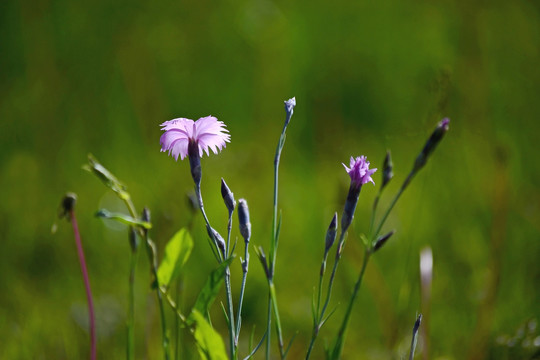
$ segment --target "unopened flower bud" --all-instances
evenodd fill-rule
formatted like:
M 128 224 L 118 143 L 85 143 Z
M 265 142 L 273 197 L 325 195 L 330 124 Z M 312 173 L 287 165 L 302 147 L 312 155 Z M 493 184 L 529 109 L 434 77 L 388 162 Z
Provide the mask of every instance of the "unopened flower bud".
M 150 223 L 151 216 L 150 214 L 150 210 L 146 207 L 144 207 L 142 213 L 141 219 L 146 222 Z M 147 229 L 143 229 L 144 233 L 145 232 L 149 231 Z
M 202 170 L 200 160 L 199 147 L 196 141 L 190 140 L 188 146 L 188 155 L 192 177 L 196 185 L 200 185 L 201 180 L 202 176 Z
M 244 239 L 247 244 L 250 240 L 251 234 L 251 227 L 249 211 L 248 205 L 246 199 L 240 199 L 238 207 L 238 213 L 240 232 Z
M 434 150 L 444 135 L 449 129 L 449 124 L 450 120 L 447 118 L 442 119 L 438 125 L 429 138 L 426 143 L 424 147 L 416 159 L 413 168 L 413 172 L 416 172 L 422 168 L 426 164 L 427 160 L 430 155 Z
M 134 227 L 130 226 L 128 230 L 128 238 L 129 242 L 132 252 L 136 252 L 136 251 L 138 247 L 138 243 L 136 231 Z
M 74 193 L 70 192 L 65 194 L 62 200 L 59 213 L 59 218 L 67 217 L 69 213 L 74 210 L 75 205 L 77 200 L 77 195 Z
M 422 314 L 419 314 L 415 323 L 413 327 L 413 336 L 416 336 L 416 334 L 418 330 L 421 323 L 422 318 Z
M 234 195 L 229 188 L 223 178 L 221 180 L 221 191 L 222 197 L 229 212 L 229 214 L 233 212 L 236 205 L 235 198 L 234 200 Z
M 325 245 L 325 253 L 328 253 L 329 249 L 331 248 L 336 238 L 337 230 L 337 222 L 338 218 L 337 213 L 335 213 L 332 219 L 328 229 L 327 231 Z
M 295 97 L 292 98 L 284 102 L 285 104 L 286 117 L 285 126 L 287 126 L 293 114 L 294 108 L 296 106 L 296 102 Z
M 142 214 L 142 215 L 141 219 L 146 222 L 150 222 L 151 217 L 150 214 L 150 210 L 146 207 L 144 207 Z
M 361 185 L 359 186 L 352 182 L 348 192 L 347 199 L 345 204 L 341 222 L 342 232 L 346 232 L 348 228 L 352 222 L 357 204 L 361 188 Z
M 391 157 L 391 154 L 389 150 L 387 150 L 383 165 L 382 180 L 381 189 L 385 187 L 389 182 L 392 178 L 394 174 L 393 173 L 393 165 Z
M 225 242 L 223 238 L 216 230 L 212 228 L 207 226 L 208 235 L 209 235 L 211 239 L 214 239 L 218 248 L 224 256 L 225 254 Z
M 393 230 L 388 233 L 379 237 L 375 242 L 374 246 L 373 247 L 373 252 L 374 252 L 381 248 L 387 241 L 395 232 L 395 230 Z

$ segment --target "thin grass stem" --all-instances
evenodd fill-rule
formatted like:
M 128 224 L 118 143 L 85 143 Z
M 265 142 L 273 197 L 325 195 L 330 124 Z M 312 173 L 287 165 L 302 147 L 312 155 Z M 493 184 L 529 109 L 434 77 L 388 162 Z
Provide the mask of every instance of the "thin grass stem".
M 150 239 L 148 235 L 148 231 L 144 231 L 145 235 L 144 237 L 148 258 L 150 265 L 152 274 L 155 282 L 156 290 L 156 294 L 160 313 L 162 333 L 162 345 L 165 359 L 168 360 L 170 359 L 169 348 L 169 341 L 167 333 L 166 320 L 163 303 L 162 296 L 159 285 L 158 281 L 157 270 L 157 261 L 154 246 Z
M 235 323 L 232 299 L 232 294 L 230 280 L 230 269 L 228 265 L 225 270 L 225 277 L 224 275 L 227 307 L 228 318 L 230 355 L 231 359 L 236 359 L 235 334 Z M 211 231 L 208 232 L 211 238 L 215 249 L 213 248 L 218 264 L 223 262 L 229 257 L 230 234 L 232 226 L 232 211 L 229 214 L 229 219 L 227 241 L 224 253 L 222 253 L 219 248 L 217 241 Z M 204 209 L 200 184 L 195 184 L 195 190 L 200 209 L 206 224 L 209 230 L 212 229 L 208 218 Z
M 313 326 L 312 337 L 308 349 L 306 356 L 306 360 L 308 360 L 310 356 L 314 346 L 316 338 L 317 338 L 320 327 L 321 318 L 319 318 L 320 304 L 321 303 L 322 291 L 323 279 L 326 266 L 326 257 L 327 253 L 326 253 L 322 263 L 321 268 L 318 287 L 317 296 L 317 300 L 315 312 L 315 316 L 313 320 Z
M 130 252 L 130 263 L 129 286 L 128 311 L 127 330 L 128 341 L 127 342 L 127 356 L 128 360 L 133 360 L 135 357 L 134 349 L 135 347 L 135 333 L 134 329 L 135 309 L 135 282 L 136 268 L 138 257 L 138 251 L 135 250 Z
M 249 266 L 249 242 L 245 240 L 244 262 L 242 265 L 243 274 L 240 292 L 239 299 L 237 314 L 237 323 L 235 343 L 235 347 L 239 346 L 238 345 L 239 336 L 241 328 L 241 316 L 242 312 L 243 300 L 244 296 L 248 270 Z
M 285 359 L 284 348 L 281 323 L 278 308 L 277 301 L 277 300 L 274 283 L 272 282 L 269 283 L 270 293 L 271 299 L 272 299 L 274 315 L 276 319 L 276 330 L 278 338 L 278 343 L 280 355 L 281 360 Z
M 95 317 L 93 300 L 87 268 L 79 230 L 77 221 L 73 208 L 69 212 L 69 216 L 73 229 L 80 264 L 84 282 L 88 305 L 89 313 L 90 336 L 91 350 L 91 354 L 90 359 L 95 360 L 97 352 L 96 349 L 96 336 Z
M 345 339 L 346 331 L 349 323 L 352 310 L 353 306 L 358 294 L 369 259 L 371 254 L 370 250 L 366 248 L 362 266 L 357 280 L 354 287 L 353 293 L 349 302 L 346 312 L 335 343 L 331 357 L 331 359 L 336 360 L 340 358 L 344 343 Z

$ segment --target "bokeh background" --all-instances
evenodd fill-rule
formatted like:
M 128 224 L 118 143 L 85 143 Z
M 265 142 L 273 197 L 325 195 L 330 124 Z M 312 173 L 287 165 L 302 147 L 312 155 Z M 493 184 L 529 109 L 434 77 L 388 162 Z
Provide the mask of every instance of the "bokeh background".
M 60 200 L 67 190 L 78 193 L 77 211 L 97 307 L 100 359 L 124 358 L 129 244 L 125 227 L 94 218 L 97 208 L 126 211 L 112 193 L 81 167 L 90 152 L 127 184 L 138 209 L 151 208 L 154 226 L 151 234 L 160 249 L 179 228 L 191 225 L 196 245 L 184 276 L 183 304 L 186 312 L 215 262 L 210 253 L 201 217 L 192 215 L 185 196 L 193 188 L 188 165 L 159 152 L 160 123 L 176 117 L 197 118 L 211 114 L 226 122 L 233 140 L 220 155 L 203 158 L 203 195 L 212 221 L 223 234 L 227 215 L 219 193 L 219 179 L 224 176 L 237 198 L 245 197 L 250 205 L 253 228 L 252 244 L 268 247 L 271 225 L 273 156 L 284 118 L 283 101 L 296 95 L 297 103 L 282 158 L 280 196 L 283 224 L 275 279 L 286 340 L 298 332 L 289 358 L 301 358 L 309 341 L 311 325 L 311 297 L 318 273 L 326 228 L 334 212 L 341 213 L 349 181 L 341 163 L 364 153 L 380 169 L 386 149 L 392 149 L 395 176 L 380 204 L 385 207 L 402 182 L 427 137 L 441 117 L 451 117 L 451 129 L 427 165 L 402 197 L 385 228 L 398 231 L 370 263 L 351 322 L 344 356 L 348 359 L 400 359 L 406 354 L 416 313 L 424 311 L 424 335 L 419 344 L 418 358 L 449 359 L 529 359 L 539 355 L 540 334 L 536 326 L 540 313 L 540 168 L 538 158 L 540 106 L 540 8 L 536 1 L 284 1 L 280 0 L 200 1 L 1 1 L 0 8 L 0 359 L 73 359 L 88 357 L 84 290 L 70 225 L 57 219 Z M 314 358 L 323 358 L 323 344 L 332 341 L 362 260 L 361 234 L 366 232 L 376 187 L 365 185 L 338 274 L 332 305 L 338 309 L 321 333 Z M 160 359 L 160 329 L 145 256 L 140 256 L 137 285 L 137 358 Z M 246 297 L 242 351 L 244 355 L 252 327 L 260 338 L 265 320 L 266 282 L 253 251 Z M 431 247 L 434 261 L 431 303 L 422 305 L 420 294 L 419 254 L 422 248 Z M 225 326 L 218 299 L 211 319 L 224 337 Z M 188 333 L 182 358 L 197 358 Z M 241 271 L 238 260 L 232 269 L 236 299 Z

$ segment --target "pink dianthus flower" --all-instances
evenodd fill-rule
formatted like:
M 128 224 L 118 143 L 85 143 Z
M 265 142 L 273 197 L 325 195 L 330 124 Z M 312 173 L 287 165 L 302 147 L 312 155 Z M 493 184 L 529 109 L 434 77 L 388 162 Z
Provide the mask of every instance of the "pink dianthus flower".
M 179 118 L 164 122 L 160 125 L 165 133 L 160 137 L 161 152 L 168 151 L 168 154 L 173 156 L 176 161 L 180 155 L 181 160 L 188 156 L 188 150 L 190 143 L 194 146 L 198 146 L 198 154 L 201 158 L 204 151 L 209 156 L 209 148 L 216 154 L 226 146 L 226 142 L 230 142 L 230 136 L 223 122 L 212 116 L 207 116 L 194 121 L 190 119 L 183 118 Z
M 365 156 L 361 156 L 356 158 L 352 157 L 350 159 L 350 169 L 344 163 L 343 165 L 351 178 L 351 183 L 358 187 L 368 182 L 372 182 L 375 186 L 375 184 L 371 176 L 373 174 L 378 170 L 376 169 L 369 169 L 370 163 Z

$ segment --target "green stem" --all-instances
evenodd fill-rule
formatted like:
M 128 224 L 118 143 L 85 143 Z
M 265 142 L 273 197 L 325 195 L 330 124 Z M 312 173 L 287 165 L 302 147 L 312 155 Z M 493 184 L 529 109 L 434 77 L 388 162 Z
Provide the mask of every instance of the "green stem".
M 324 274 L 326 266 L 326 261 L 327 253 L 326 253 L 322 262 L 319 280 L 318 289 L 317 300 L 315 312 L 315 316 L 313 320 L 313 327 L 312 336 L 308 350 L 306 356 L 306 360 L 308 360 L 310 356 L 320 329 L 321 323 L 320 325 L 321 319 L 319 316 L 320 305 L 322 294 L 322 287 Z
M 276 296 L 275 287 L 272 281 L 271 282 L 270 280 L 269 285 L 270 296 L 272 300 L 274 315 L 276 319 L 276 330 L 278 338 L 278 344 L 280 353 L 280 357 L 282 360 L 285 359 L 282 333 L 282 329 L 281 325 Z
M 346 311 L 345 316 L 341 325 L 331 357 L 331 359 L 336 360 L 340 358 L 344 343 L 345 339 L 345 336 L 348 325 L 352 311 L 353 306 L 358 294 L 370 255 L 370 250 L 366 249 L 362 266 L 359 276 L 355 284 L 353 292 Z
M 232 294 L 230 276 L 230 269 L 228 265 L 225 270 L 225 286 L 226 292 L 227 306 L 229 321 L 229 335 L 230 355 L 231 359 L 237 359 L 235 319 L 234 316 Z M 227 237 L 226 248 L 224 256 L 226 258 L 230 257 L 229 250 L 230 252 L 230 241 L 232 226 L 232 221 L 233 211 L 229 211 L 229 216 L 227 230 Z
M 229 320 L 228 324 L 229 328 L 229 335 L 230 355 L 231 359 L 236 359 L 235 338 L 235 323 L 232 299 L 232 294 L 230 280 L 230 269 L 228 265 L 225 270 L 225 278 L 224 276 L 226 293 L 227 309 Z M 229 220 L 227 240 L 225 251 L 226 252 L 222 254 L 219 248 L 217 241 L 209 230 L 209 234 L 213 242 L 215 249 L 214 253 L 219 263 L 222 263 L 229 255 L 230 234 L 232 226 L 232 211 L 229 214 Z M 200 186 L 200 184 L 195 184 L 195 190 L 198 200 L 200 209 L 208 229 L 212 229 L 204 208 Z
M 129 287 L 129 296 L 128 303 L 129 301 L 127 328 L 127 356 L 128 360 L 133 360 L 135 356 L 135 333 L 134 329 L 135 309 L 135 298 L 134 291 L 136 271 L 136 267 L 139 253 L 137 245 L 130 253 L 130 264 Z M 129 196 L 122 198 L 130 214 L 134 219 L 138 218 L 135 207 Z M 141 228 L 137 228 L 141 236 L 144 236 L 143 231 Z
M 336 252 L 336 255 L 331 275 L 329 281 L 328 288 L 326 296 L 326 299 L 324 304 L 319 318 L 319 323 L 324 317 L 324 315 L 330 300 L 333 284 L 335 277 L 337 271 L 338 265 L 344 245 L 346 232 L 342 231 L 340 235 Z
M 200 186 L 200 184 L 196 184 L 195 186 L 195 190 L 197 198 L 199 203 L 199 207 L 200 209 L 208 229 L 212 229 L 204 208 L 202 197 Z M 222 263 L 224 260 L 223 256 L 225 256 L 225 254 L 221 254 L 221 252 L 217 243 L 217 241 L 211 233 L 209 230 L 209 236 L 211 237 L 212 243 L 210 243 L 214 246 L 211 246 L 213 252 L 218 262 L 218 263 Z
M 241 286 L 238 306 L 237 315 L 237 323 L 235 343 L 235 347 L 239 346 L 238 345 L 239 335 L 241 328 L 241 316 L 245 289 L 249 264 L 249 254 L 248 250 L 249 244 L 249 238 L 248 241 L 245 241 L 244 262 L 242 265 L 243 274 Z
M 374 200 L 370 222 L 369 233 L 368 233 L 371 239 L 372 235 L 372 232 L 375 220 L 375 216 L 377 207 L 379 202 L 380 196 L 382 192 L 382 190 L 380 187 L 379 190 Z
M 376 239 L 380 232 L 382 227 L 384 224 L 391 211 L 406 188 L 412 179 L 415 173 L 411 171 L 398 192 L 392 201 L 390 205 L 384 214 L 376 229 L 376 231 L 370 237 L 371 242 L 372 242 Z M 371 235 L 371 230 L 370 233 Z
M 274 273 L 276 257 L 278 243 L 277 224 L 278 205 L 279 171 L 279 166 L 281 154 L 285 141 L 285 133 L 287 128 L 287 124 L 285 124 L 282 131 L 276 150 L 274 161 L 274 186 L 273 207 L 272 230 L 272 237 L 270 247 L 270 251 L 269 255 L 270 259 L 270 269 L 272 275 Z
M 268 298 L 267 318 L 266 341 L 266 360 L 270 360 L 270 343 L 271 325 L 272 303 L 272 299 L 271 294 L 269 289 Z
M 225 284 L 226 294 L 227 308 L 229 320 L 229 335 L 230 355 L 231 359 L 236 359 L 235 337 L 235 322 L 233 308 L 231 289 L 230 276 L 230 270 L 228 265 L 225 270 Z
M 135 298 L 134 294 L 135 280 L 136 268 L 138 256 L 138 252 L 139 251 L 135 250 L 130 253 L 130 264 L 129 287 L 128 311 L 127 330 L 128 335 L 127 352 L 127 356 L 128 360 L 133 360 L 134 358 L 135 337 L 134 330 L 134 320 L 135 316 L 134 305 Z
M 181 336 L 180 321 L 179 317 L 175 317 L 175 360 L 179 360 L 180 358 L 180 352 Z M 176 283 L 176 289 L 175 300 L 176 304 L 180 305 L 181 300 L 181 296 L 183 285 L 183 280 L 182 275 L 180 275 Z
M 158 288 L 159 293 L 163 295 L 169 304 L 173 311 L 183 324 L 186 324 L 187 320 L 186 316 L 181 313 L 177 305 L 167 292 L 165 292 L 162 288 Z
M 145 231 L 145 242 L 147 253 L 151 268 L 151 271 L 154 279 L 156 288 L 156 292 L 159 308 L 161 320 L 162 334 L 162 345 L 164 353 L 164 358 L 167 360 L 170 358 L 169 351 L 169 341 L 167 333 L 166 321 L 163 303 L 162 299 L 162 295 L 160 291 L 160 287 L 158 283 L 157 268 L 157 261 L 155 252 L 154 247 L 150 240 L 148 236 L 148 231 Z
M 288 121 L 286 121 L 281 134 L 279 140 L 276 150 L 274 161 L 274 183 L 273 206 L 272 231 L 272 236 L 270 246 L 269 258 L 270 262 L 270 273 L 272 277 L 275 269 L 276 258 L 278 243 L 277 223 L 278 203 L 279 173 L 279 166 L 281 153 L 285 142 L 285 135 L 288 123 Z M 270 351 L 269 349 L 271 341 L 271 319 L 272 313 L 271 309 L 274 308 L 273 301 L 273 297 L 269 295 L 269 300 L 267 318 L 267 328 L 266 351 L 266 358 L 269 359 Z M 280 346 L 280 352 L 282 350 Z

